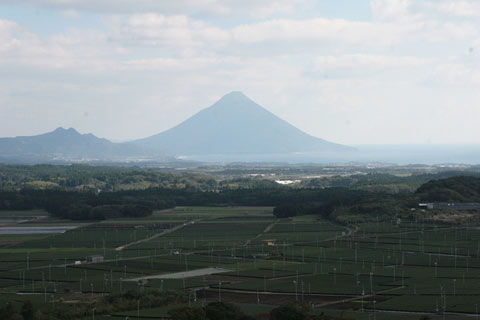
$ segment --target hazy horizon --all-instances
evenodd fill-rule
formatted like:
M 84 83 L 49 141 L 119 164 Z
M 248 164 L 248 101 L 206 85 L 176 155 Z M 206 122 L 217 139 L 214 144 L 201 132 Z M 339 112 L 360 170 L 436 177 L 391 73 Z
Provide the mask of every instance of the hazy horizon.
M 143 138 L 165 131 L 212 104 L 226 93 L 239 90 L 270 111 L 310 135 L 345 145 L 386 144 L 474 144 L 480 142 L 480 131 L 477 124 L 480 76 L 480 4 L 472 0 L 417 0 L 345 0 L 339 1 L 277 0 L 266 3 L 225 1 L 198 1 L 154 2 L 143 0 L 133 2 L 58 0 L 0 0 L 0 70 L 7 76 L 0 79 L 0 137 L 37 135 L 61 127 L 70 127 L 115 141 Z

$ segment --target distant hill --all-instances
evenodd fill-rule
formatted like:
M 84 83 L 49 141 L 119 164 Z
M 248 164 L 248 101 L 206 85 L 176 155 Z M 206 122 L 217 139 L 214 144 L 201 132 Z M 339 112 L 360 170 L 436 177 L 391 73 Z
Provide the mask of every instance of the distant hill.
M 25 136 L 9 138 L 0 138 L 0 160 L 11 159 L 15 159 L 23 161 L 48 160 L 98 159 L 112 159 L 119 158 L 144 156 L 150 153 L 140 147 L 129 144 L 121 144 L 113 143 L 106 139 L 99 138 L 91 134 L 81 134 L 72 128 L 66 129 L 60 127 L 51 132 L 34 136 Z
M 199 112 L 190 118 L 176 126 L 162 133 L 132 142 L 132 144 L 164 151 L 168 154 L 180 156 L 187 155 L 255 154 L 280 154 L 310 152 L 320 152 L 333 153 L 355 151 L 353 148 L 319 139 L 303 132 L 292 125 L 276 116 L 251 100 L 240 92 L 233 92 L 226 95 L 213 105 Z
M 480 202 L 480 178 L 467 176 L 462 176 L 460 177 L 454 177 L 446 179 L 436 180 L 429 181 L 416 190 L 416 194 L 422 201 L 437 202 Z

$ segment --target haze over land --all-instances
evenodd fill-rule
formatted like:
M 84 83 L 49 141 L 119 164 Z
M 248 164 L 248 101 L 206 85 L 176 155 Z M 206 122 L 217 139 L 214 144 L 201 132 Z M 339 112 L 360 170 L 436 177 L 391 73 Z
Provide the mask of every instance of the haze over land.
M 447 146 L 361 146 L 357 148 L 334 143 L 309 135 L 276 116 L 254 102 L 241 92 L 236 91 L 225 95 L 213 105 L 201 111 L 173 128 L 150 137 L 123 143 L 115 143 L 91 134 L 81 134 L 73 128 L 65 129 L 60 127 L 51 132 L 35 136 L 8 138 L 0 138 L 0 161 L 11 163 L 74 162 L 131 162 L 135 163 L 142 162 L 162 163 L 181 160 L 180 159 L 211 162 L 261 162 L 311 163 L 384 162 L 404 164 L 413 163 L 435 164 L 450 163 L 477 164 L 480 157 L 480 148 L 476 146 L 453 145 Z
M 12 163 L 73 162 L 145 162 L 164 163 L 181 159 L 212 162 L 261 162 L 312 163 L 383 162 L 404 164 L 413 163 L 438 164 L 443 163 L 453 163 L 476 164 L 480 156 L 480 152 L 478 146 L 362 146 L 357 149 L 352 147 L 333 143 L 307 134 L 271 113 L 251 100 L 241 92 L 231 92 L 223 97 L 213 105 L 205 109 L 171 129 L 153 136 L 124 143 L 116 143 L 97 137 L 92 134 L 81 134 L 73 128 L 65 129 L 60 127 L 51 132 L 35 136 L 8 138 L 0 138 L 0 161 Z
M 479 48 L 480 30 L 478 1 L 474 0 L 376 0 L 312 1 L 308 0 L 242 1 L 121 1 L 56 1 L 0 0 L 0 70 L 4 76 L 0 78 L 0 137 L 39 135 L 62 126 L 115 141 L 148 137 L 170 129 L 230 92 L 238 89 L 269 111 L 310 135 L 345 145 L 380 144 L 477 144 L 480 140 L 477 120 L 480 116 L 478 84 L 480 77 Z
M 171 129 L 153 136 L 127 143 L 113 143 L 90 134 L 80 134 L 74 128 L 64 129 L 60 127 L 52 132 L 34 136 L 7 138 L 0 138 L 0 159 L 7 161 L 36 162 L 57 160 L 64 161 L 90 161 L 94 160 L 115 161 L 129 161 L 147 160 L 162 161 L 169 160 L 164 154 L 179 158 L 202 156 L 210 156 L 216 158 L 227 156 L 237 159 L 243 156 L 254 162 L 260 154 L 269 157 L 284 156 L 288 157 L 296 153 L 314 153 L 321 156 L 339 156 L 357 151 L 353 148 L 333 143 L 308 135 L 264 109 L 240 92 L 233 92 L 224 96 L 216 103 Z

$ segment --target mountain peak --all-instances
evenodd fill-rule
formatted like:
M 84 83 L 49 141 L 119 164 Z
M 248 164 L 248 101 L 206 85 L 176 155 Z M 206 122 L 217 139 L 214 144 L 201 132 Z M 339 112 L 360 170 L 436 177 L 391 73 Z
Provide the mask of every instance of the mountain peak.
M 233 91 L 225 95 L 217 101 L 214 105 L 236 105 L 248 103 L 254 103 L 253 101 L 246 96 L 243 92 L 239 91 Z
M 227 99 L 236 98 L 249 98 L 241 91 L 233 91 L 229 93 L 224 95 L 221 99 L 222 99 L 229 98 Z
M 333 143 L 308 135 L 270 112 L 250 99 L 240 91 L 233 91 L 224 96 L 210 107 L 204 109 L 180 124 L 160 134 L 132 142 L 153 149 L 159 149 L 171 154 L 180 155 L 223 154 L 253 154 L 307 152 L 348 151 L 352 148 Z
M 67 129 L 62 127 L 58 127 L 51 133 L 64 134 L 68 133 L 71 134 L 80 134 L 77 130 L 71 127 Z

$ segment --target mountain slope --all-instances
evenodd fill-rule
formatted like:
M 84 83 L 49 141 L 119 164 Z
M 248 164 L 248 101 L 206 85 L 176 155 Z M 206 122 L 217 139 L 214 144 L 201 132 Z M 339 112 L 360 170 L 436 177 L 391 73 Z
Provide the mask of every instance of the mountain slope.
M 261 154 L 307 152 L 334 152 L 353 151 L 353 148 L 333 143 L 308 135 L 260 106 L 240 92 L 233 92 L 226 95 L 210 107 L 199 112 L 180 124 L 162 133 L 147 138 L 134 141 L 133 143 L 142 146 L 162 150 L 168 154 L 179 155 L 233 154 Z
M 82 158 L 99 159 L 109 159 L 119 157 L 137 156 L 145 154 L 144 150 L 137 146 L 126 144 L 119 144 L 113 143 L 105 139 L 99 138 L 91 134 L 80 134 L 74 129 L 58 128 L 51 132 L 34 136 L 27 136 L 8 138 L 0 138 L 0 158 L 23 158 L 66 159 Z

